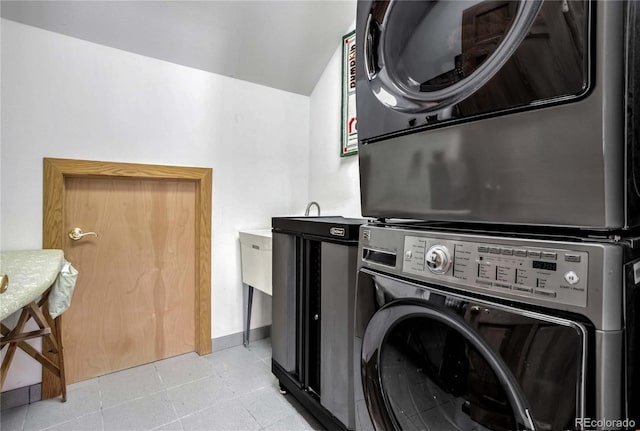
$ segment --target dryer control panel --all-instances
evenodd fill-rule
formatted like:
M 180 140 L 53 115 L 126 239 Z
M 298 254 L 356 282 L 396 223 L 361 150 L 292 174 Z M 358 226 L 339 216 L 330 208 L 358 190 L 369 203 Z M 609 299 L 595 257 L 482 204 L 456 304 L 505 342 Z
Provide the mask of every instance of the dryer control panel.
M 453 284 L 520 296 L 533 297 L 537 299 L 583 307 L 587 306 L 588 266 L 588 252 L 556 248 L 526 247 L 516 247 L 480 242 L 460 241 L 414 236 L 405 236 L 402 262 L 402 272 L 422 279 L 436 281 L 446 281 Z

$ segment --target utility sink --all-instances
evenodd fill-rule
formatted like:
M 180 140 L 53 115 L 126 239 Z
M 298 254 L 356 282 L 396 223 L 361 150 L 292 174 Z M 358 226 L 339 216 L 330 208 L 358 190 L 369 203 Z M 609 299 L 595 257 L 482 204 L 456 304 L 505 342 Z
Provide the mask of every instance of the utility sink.
M 270 295 L 272 294 L 272 237 L 270 229 L 258 229 L 254 230 L 244 230 L 239 232 L 241 247 L 241 256 L 242 282 Z
M 363 219 L 346 218 L 341 216 L 296 216 L 292 217 L 276 217 L 272 218 L 272 226 L 274 232 L 292 233 L 330 238 L 335 238 L 350 241 L 357 241 L 359 234 L 359 227 L 368 221 Z

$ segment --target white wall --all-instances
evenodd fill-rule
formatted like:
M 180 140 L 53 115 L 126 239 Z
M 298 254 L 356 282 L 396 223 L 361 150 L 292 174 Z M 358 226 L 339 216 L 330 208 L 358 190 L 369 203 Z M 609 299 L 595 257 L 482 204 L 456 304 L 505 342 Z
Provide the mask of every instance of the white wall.
M 310 98 L 141 56 L 16 23 L 1 20 L 1 95 L 1 218 L 0 248 L 4 250 L 42 247 L 42 158 L 50 157 L 205 167 L 213 167 L 212 314 L 212 334 L 214 338 L 242 331 L 242 298 L 238 229 L 270 227 L 272 215 L 301 214 L 309 199 L 309 136 Z M 39 367 L 34 372 L 33 361 L 23 356 L 15 359 L 4 390 L 40 382 Z M 270 324 L 270 297 L 255 293 L 253 328 Z M 329 199 L 337 179 L 331 175 L 332 190 L 320 193 L 320 184 L 314 180 L 313 198 L 337 208 L 340 196 Z M 332 156 L 329 169 L 336 172 L 338 144 L 330 144 Z M 354 170 L 356 160 L 340 160 L 340 169 Z M 325 157 L 326 148 L 318 148 L 311 159 Z M 311 139 L 316 144 L 327 140 L 322 137 Z M 323 167 L 314 161 L 314 171 Z M 321 126 L 314 120 L 315 130 Z
M 339 157 L 341 145 L 341 104 L 342 44 L 339 40 L 336 45 L 336 50 L 313 91 L 310 98 L 310 139 L 309 162 L 309 199 L 319 202 L 323 215 L 340 215 L 357 218 L 361 217 L 358 160 L 358 156 Z M 355 25 L 355 20 L 350 28 L 345 30 L 345 34 L 354 29 Z

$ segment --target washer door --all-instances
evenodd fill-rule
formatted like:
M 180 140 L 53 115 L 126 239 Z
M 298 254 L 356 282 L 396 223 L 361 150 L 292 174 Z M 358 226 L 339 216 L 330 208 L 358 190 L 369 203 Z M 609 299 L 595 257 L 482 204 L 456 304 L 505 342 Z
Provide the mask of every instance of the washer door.
M 370 320 L 363 338 L 362 357 L 362 379 L 365 396 L 373 424 L 377 430 L 410 430 L 414 429 L 453 430 L 473 429 L 478 430 L 534 430 L 538 424 L 540 429 L 554 429 L 554 425 L 535 422 L 526 398 L 521 388 L 522 378 L 518 381 L 507 364 L 471 324 L 443 308 L 437 308 L 425 302 L 394 301 L 379 309 Z M 513 349 L 519 342 L 511 341 L 503 333 L 493 332 L 501 350 Z M 479 317 L 485 309 L 467 304 L 466 314 L 477 313 Z M 521 352 L 522 366 L 535 368 L 535 364 L 527 365 L 527 352 Z M 575 388 L 568 387 L 568 398 L 575 404 Z M 537 370 L 539 382 L 545 380 L 548 370 Z M 504 326 L 504 314 L 500 316 L 500 325 Z M 522 374 L 531 372 L 523 369 Z

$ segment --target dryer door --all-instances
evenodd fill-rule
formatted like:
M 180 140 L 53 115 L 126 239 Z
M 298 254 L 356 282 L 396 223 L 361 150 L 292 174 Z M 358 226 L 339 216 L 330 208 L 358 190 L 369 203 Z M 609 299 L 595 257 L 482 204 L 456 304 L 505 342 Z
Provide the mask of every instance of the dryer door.
M 547 1 L 535 0 L 484 0 L 427 1 L 374 0 L 358 4 L 358 32 L 360 80 L 367 84 L 358 86 L 358 114 L 364 114 L 364 125 L 359 119 L 358 132 L 360 139 L 366 140 L 373 137 L 439 122 L 537 105 L 562 98 L 571 98 L 585 93 L 588 86 L 588 3 L 580 0 Z M 382 118 L 371 104 L 383 106 L 393 112 L 405 114 L 397 124 L 391 111 Z
M 468 96 L 485 83 L 497 72 L 529 32 L 540 7 L 540 0 L 525 0 L 520 2 L 506 1 L 498 2 L 458 1 L 452 2 L 436 1 L 410 2 L 388 1 L 375 2 L 368 19 L 365 31 L 364 61 L 365 69 L 372 91 L 382 103 L 396 110 L 407 112 L 421 112 L 442 109 L 442 105 L 451 105 Z
M 378 430 L 411 430 L 426 429 L 449 430 L 542 430 L 575 429 L 575 419 L 583 414 L 582 398 L 584 394 L 583 377 L 585 334 L 578 325 L 553 323 L 479 303 L 469 302 L 438 294 L 427 294 L 428 300 L 396 299 L 381 307 L 370 319 L 362 341 L 361 372 L 365 398 L 374 427 Z

